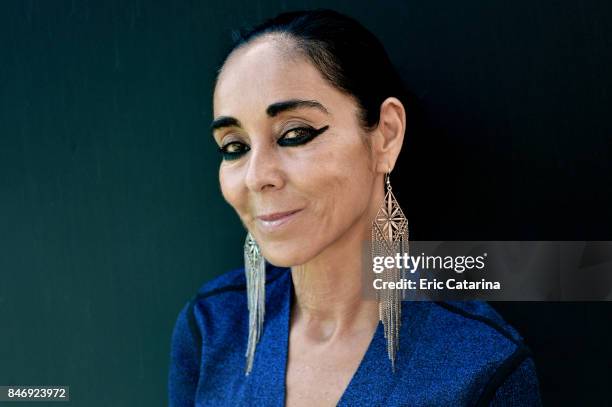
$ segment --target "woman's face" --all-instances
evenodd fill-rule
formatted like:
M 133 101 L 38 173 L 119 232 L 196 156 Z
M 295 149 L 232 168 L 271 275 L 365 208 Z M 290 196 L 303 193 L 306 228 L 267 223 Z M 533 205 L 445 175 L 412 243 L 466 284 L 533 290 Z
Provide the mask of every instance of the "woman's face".
M 220 184 L 224 198 L 235 209 L 241 220 L 257 241 L 266 259 L 277 266 L 292 266 L 305 264 L 348 234 L 370 221 L 375 175 L 371 150 L 364 141 L 365 134 L 359 125 L 356 102 L 327 83 L 316 68 L 304 58 L 290 58 L 276 39 L 260 39 L 235 51 L 226 62 L 219 76 L 214 94 L 214 111 L 213 134 L 224 155 L 219 171 Z

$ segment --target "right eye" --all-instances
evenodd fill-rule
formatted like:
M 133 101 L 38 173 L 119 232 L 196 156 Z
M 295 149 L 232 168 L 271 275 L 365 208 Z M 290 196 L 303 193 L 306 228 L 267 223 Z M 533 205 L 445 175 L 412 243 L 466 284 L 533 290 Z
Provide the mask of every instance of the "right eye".
M 241 142 L 236 141 L 232 141 L 222 146 L 218 149 L 222 156 L 224 160 L 233 160 L 239 158 L 251 149 L 249 146 Z

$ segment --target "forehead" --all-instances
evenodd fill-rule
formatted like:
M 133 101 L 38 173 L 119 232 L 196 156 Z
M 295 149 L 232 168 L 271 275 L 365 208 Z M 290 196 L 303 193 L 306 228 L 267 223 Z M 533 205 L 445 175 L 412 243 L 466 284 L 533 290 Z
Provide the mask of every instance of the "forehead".
M 233 116 L 256 114 L 264 114 L 267 106 L 273 103 L 283 100 L 295 99 L 318 100 L 324 103 L 328 102 L 330 108 L 343 96 L 326 81 L 316 67 L 304 57 L 299 55 L 294 51 L 289 50 L 287 45 L 273 39 L 261 39 L 236 50 L 227 60 L 219 76 L 213 98 L 214 116 L 224 115 Z

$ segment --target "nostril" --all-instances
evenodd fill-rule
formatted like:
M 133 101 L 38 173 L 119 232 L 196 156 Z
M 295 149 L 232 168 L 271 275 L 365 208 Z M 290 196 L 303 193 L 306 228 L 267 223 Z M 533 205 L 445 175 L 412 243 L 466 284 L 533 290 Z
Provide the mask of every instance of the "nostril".
M 263 155 L 261 151 L 257 152 L 252 149 L 253 154 L 249 157 L 249 161 L 245 179 L 246 184 L 249 189 L 256 192 L 261 192 L 272 189 L 277 189 L 283 185 L 283 181 L 282 170 L 279 163 L 274 154 L 270 153 Z

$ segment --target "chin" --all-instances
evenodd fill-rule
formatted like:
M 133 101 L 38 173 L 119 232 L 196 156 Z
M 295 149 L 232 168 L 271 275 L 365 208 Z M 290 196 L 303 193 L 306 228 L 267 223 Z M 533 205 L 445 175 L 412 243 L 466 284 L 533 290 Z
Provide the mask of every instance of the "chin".
M 311 257 L 304 246 L 295 243 L 281 242 L 274 242 L 260 245 L 264 258 L 273 265 L 279 267 L 290 267 L 306 263 Z

